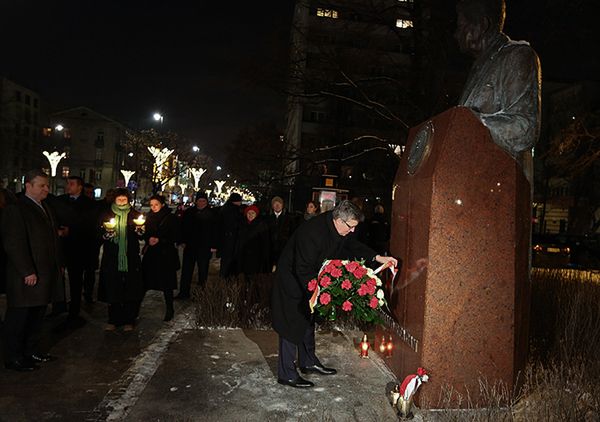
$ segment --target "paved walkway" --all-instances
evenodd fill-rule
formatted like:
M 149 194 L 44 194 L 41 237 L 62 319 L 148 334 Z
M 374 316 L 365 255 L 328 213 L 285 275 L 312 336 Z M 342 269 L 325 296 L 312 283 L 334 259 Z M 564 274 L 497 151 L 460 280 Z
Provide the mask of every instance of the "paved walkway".
M 338 368 L 338 375 L 329 377 L 308 376 L 317 386 L 309 390 L 299 390 L 276 384 L 277 336 L 272 330 L 200 329 L 195 326 L 193 305 L 189 302 L 176 302 L 176 318 L 168 323 L 162 322 L 164 310 L 161 293 L 149 292 L 142 306 L 139 323 L 134 332 L 103 332 L 107 306 L 100 303 L 85 306 L 82 314 L 88 323 L 76 329 L 63 326 L 64 316 L 45 320 L 44 344 L 58 359 L 31 373 L 21 373 L 0 369 L 0 421 L 179 421 L 390 421 L 397 420 L 385 396 L 386 384 L 394 379 L 380 358 L 360 359 L 355 345 L 362 333 L 323 332 L 317 334 L 317 352 L 323 362 Z M 0 311 L 5 306 L 0 298 Z

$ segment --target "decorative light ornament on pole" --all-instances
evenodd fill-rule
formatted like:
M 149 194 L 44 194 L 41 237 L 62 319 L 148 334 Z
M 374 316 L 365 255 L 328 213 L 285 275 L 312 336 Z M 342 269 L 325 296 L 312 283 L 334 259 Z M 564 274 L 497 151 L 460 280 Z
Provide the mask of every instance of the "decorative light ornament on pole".
M 157 112 L 153 114 L 153 117 L 155 121 L 160 121 L 161 125 L 163 123 L 164 117 L 163 115 Z
M 216 189 L 215 190 L 215 195 L 221 195 L 223 186 L 226 182 L 227 181 L 215 180 Z
M 129 183 L 131 177 L 135 172 L 136 171 L 122 170 L 121 171 L 122 175 L 123 173 L 125 183 L 125 187 L 127 187 Z
M 56 170 L 58 165 L 61 160 L 62 159 L 66 157 L 66 153 L 58 153 L 58 151 L 54 151 L 51 153 L 46 152 L 48 151 L 43 151 L 43 155 L 45 155 L 49 162 L 51 167 L 51 176 L 54 177 L 56 176 Z
M 160 149 L 156 147 L 150 146 L 152 147 L 148 147 L 149 152 L 150 152 L 154 159 L 157 173 L 159 176 L 162 172 L 162 168 L 167 159 L 174 151 L 173 149 L 164 148 Z
M 198 186 L 201 176 L 208 170 L 201 168 L 190 168 L 190 172 L 191 172 L 194 178 L 194 187 L 195 189 L 199 187 Z

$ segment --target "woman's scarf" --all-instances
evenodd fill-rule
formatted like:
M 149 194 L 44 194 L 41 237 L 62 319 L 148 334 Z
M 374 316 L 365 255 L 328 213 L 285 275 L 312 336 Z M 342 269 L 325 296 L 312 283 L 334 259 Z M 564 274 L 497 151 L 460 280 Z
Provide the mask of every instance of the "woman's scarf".
M 130 204 L 122 205 L 117 205 L 113 203 L 110 208 L 114 212 L 116 221 L 115 236 L 112 241 L 118 245 L 118 271 L 124 272 L 128 272 L 127 247 L 127 224 L 128 214 L 131 208 Z

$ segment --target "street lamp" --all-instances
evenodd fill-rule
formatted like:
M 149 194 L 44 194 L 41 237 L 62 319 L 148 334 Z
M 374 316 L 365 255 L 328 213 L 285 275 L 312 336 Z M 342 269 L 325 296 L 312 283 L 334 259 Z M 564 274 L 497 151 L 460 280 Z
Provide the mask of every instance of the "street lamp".
M 55 126 L 55 130 L 60 132 L 61 131 L 65 128 L 64 127 L 62 124 L 58 124 Z
M 193 152 L 198 152 L 200 149 L 198 146 L 194 145 L 192 148 Z
M 164 117 L 161 113 L 157 112 L 156 111 L 153 115 L 153 119 L 156 121 L 161 123 L 161 125 L 162 125 L 164 118 Z

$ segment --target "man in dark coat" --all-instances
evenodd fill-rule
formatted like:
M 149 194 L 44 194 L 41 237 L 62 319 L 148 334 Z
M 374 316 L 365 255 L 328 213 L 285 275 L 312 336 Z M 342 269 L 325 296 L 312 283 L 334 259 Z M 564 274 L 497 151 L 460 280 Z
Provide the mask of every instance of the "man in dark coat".
M 67 234 L 64 238 L 64 245 L 70 290 L 69 320 L 77 321 L 79 317 L 85 270 L 94 265 L 94 253 L 96 244 L 95 209 L 95 202 L 83 193 L 83 179 L 77 176 L 69 176 L 67 180 L 66 193 L 58 198 L 67 210 L 64 216 L 59 216 L 60 224 L 68 229 Z
M 198 267 L 198 282 L 201 286 L 207 280 L 209 264 L 212 253 L 216 250 L 215 229 L 216 219 L 213 211 L 209 205 L 207 195 L 203 192 L 197 192 L 195 199 L 195 206 L 191 207 L 184 211 L 182 219 L 182 230 L 181 241 L 184 246 L 182 267 L 178 299 L 188 299 L 190 296 L 190 292 L 192 277 L 196 263 Z
M 269 215 L 268 220 L 270 239 L 271 266 L 276 265 L 279 259 L 279 257 L 291 235 L 294 229 L 294 218 L 285 210 L 284 201 L 280 196 L 274 196 L 271 201 L 271 205 L 272 213 Z
M 323 261 L 329 259 L 339 259 L 362 258 L 382 263 L 391 262 L 397 266 L 396 258 L 377 255 L 374 251 L 354 238 L 351 234 L 364 216 L 360 210 L 349 201 L 343 201 L 332 210 L 319 215 L 304 223 L 302 227 L 293 234 L 282 253 L 277 266 L 276 275 L 272 298 L 272 316 L 273 326 L 279 337 L 278 383 L 299 388 L 313 387 L 313 383 L 302 378 L 297 373 L 294 361 L 298 353 L 298 365 L 302 373 L 311 373 L 325 375 L 331 375 L 336 373 L 335 369 L 324 367 L 315 354 L 314 321 L 310 312 L 308 284 L 311 279 L 316 278 Z
M 2 240 L 7 256 L 7 307 L 4 330 L 5 358 L 5 367 L 19 371 L 29 371 L 39 368 L 36 363 L 49 361 L 53 359 L 50 355 L 44 354 L 37 350 L 41 327 L 48 302 L 62 300 L 63 287 L 59 285 L 61 280 L 61 268 L 56 220 L 50 208 L 43 202 L 49 193 L 48 176 L 40 170 L 32 170 L 25 175 L 25 194 L 20 197 L 16 204 L 7 206 L 4 210 L 0 227 Z
M 220 212 L 220 232 L 218 249 L 221 260 L 220 265 L 220 277 L 225 278 L 235 275 L 237 265 L 235 261 L 235 255 L 237 247 L 239 231 L 243 221 L 242 211 L 241 207 L 242 199 L 240 195 L 236 193 L 232 193 Z

